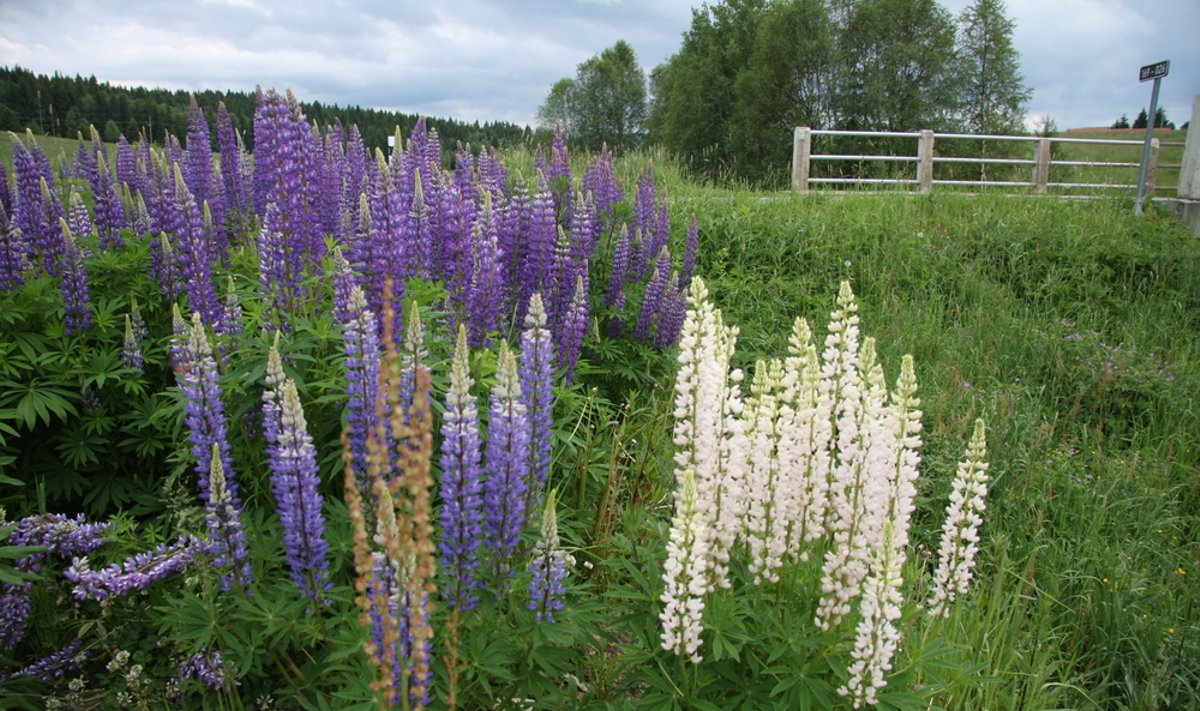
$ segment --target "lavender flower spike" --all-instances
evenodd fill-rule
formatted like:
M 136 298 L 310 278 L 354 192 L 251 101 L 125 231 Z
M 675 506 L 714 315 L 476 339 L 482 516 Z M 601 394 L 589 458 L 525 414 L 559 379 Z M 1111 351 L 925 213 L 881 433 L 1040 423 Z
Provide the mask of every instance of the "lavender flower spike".
M 315 599 L 331 585 L 326 581 L 328 546 L 324 538 L 323 500 L 317 489 L 319 482 L 314 448 L 294 381 L 283 376 L 277 347 L 272 346 L 269 353 L 268 391 L 264 393 L 264 427 L 268 441 L 268 457 L 272 484 L 284 533 L 284 543 L 291 576 L 303 595 Z
M 473 591 L 481 586 L 475 576 L 478 565 L 478 549 L 482 540 L 483 510 L 479 424 L 476 397 L 469 392 L 473 383 L 469 373 L 467 336 L 465 324 L 460 324 L 452 365 L 450 389 L 446 397 L 446 413 L 442 425 L 441 464 L 442 474 L 440 493 L 442 498 L 441 517 L 442 538 L 439 545 L 441 561 L 451 580 L 445 589 L 447 604 L 465 610 L 475 609 L 478 599 Z
M 530 465 L 531 479 L 526 501 L 527 508 L 532 509 L 541 490 L 546 484 L 550 470 L 553 397 L 553 348 L 551 334 L 547 327 L 547 316 L 540 294 L 535 293 L 531 298 L 525 321 L 525 328 L 521 336 L 520 378 L 522 386 L 522 402 L 528 414 L 530 425 Z
M 125 318 L 125 329 L 122 353 L 122 361 L 125 367 L 132 369 L 140 373 L 143 372 L 144 364 L 143 356 L 140 350 L 140 345 L 135 335 L 130 315 L 126 313 Z
M 244 590 L 252 584 L 252 573 L 245 536 L 240 519 L 240 507 L 227 484 L 218 444 L 214 442 L 210 458 L 211 466 L 209 477 L 209 499 L 206 520 L 213 542 L 210 549 L 214 554 L 213 565 L 219 569 L 231 569 L 232 573 L 224 573 L 221 578 L 221 590 L 228 591 L 234 582 Z
M 529 423 L 526 408 L 521 402 L 521 387 L 515 358 L 503 340 L 500 347 L 497 382 L 492 391 L 491 396 L 486 468 L 488 476 L 484 489 L 486 518 L 485 529 L 489 543 L 495 555 L 497 570 L 505 569 L 507 559 L 516 548 L 526 518 L 525 499 L 529 470 Z

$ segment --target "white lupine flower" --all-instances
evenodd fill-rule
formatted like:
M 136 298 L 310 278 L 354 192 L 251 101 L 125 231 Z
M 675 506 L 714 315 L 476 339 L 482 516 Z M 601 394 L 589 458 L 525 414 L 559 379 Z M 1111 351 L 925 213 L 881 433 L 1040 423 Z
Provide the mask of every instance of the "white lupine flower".
M 697 506 L 696 480 L 691 470 L 684 470 L 682 488 L 675 502 L 675 510 L 667 546 L 667 559 L 664 565 L 664 590 L 660 598 L 665 605 L 660 615 L 663 626 L 661 638 L 663 649 L 685 656 L 694 664 L 703 660 L 698 652 L 701 642 L 700 636 L 703 629 L 701 619 L 704 607 L 704 596 L 707 592 L 705 562 L 706 556 L 703 516 Z
M 757 363 L 751 389 L 751 396 L 747 400 L 743 419 L 747 423 L 749 448 L 747 492 L 745 526 L 745 538 L 751 554 L 750 568 L 757 584 L 765 580 L 778 581 L 777 569 L 781 566 L 787 549 L 789 492 L 782 478 L 783 461 L 777 450 L 780 413 L 776 394 L 780 389 L 783 378 L 783 364 L 776 360 L 769 363 L 760 359 Z
M 908 524 L 915 508 L 914 503 L 920 458 L 918 451 L 922 444 L 921 435 L 922 428 L 920 420 L 922 413 L 919 409 L 921 402 L 916 396 L 917 383 L 912 355 L 906 354 L 902 360 L 901 372 L 891 396 L 890 404 L 895 419 L 897 452 L 895 458 L 895 468 L 892 480 L 893 491 L 889 517 L 894 523 L 895 546 L 903 554 L 908 544 Z
M 892 668 L 892 659 L 898 647 L 900 636 L 895 624 L 901 615 L 903 599 L 901 595 L 903 554 L 895 544 L 892 524 L 888 522 L 884 527 L 882 549 L 873 562 L 865 583 L 860 609 L 861 617 L 856 629 L 856 638 L 852 656 L 854 661 L 848 669 L 851 678 L 837 691 L 841 696 L 849 696 L 855 709 L 878 703 L 877 692 L 886 686 L 885 676 Z
M 968 445 L 965 461 L 959 463 L 947 511 L 939 553 L 939 564 L 935 576 L 934 589 L 927 606 L 933 616 L 948 616 L 950 606 L 958 596 L 967 592 L 978 547 L 978 528 L 982 522 L 988 479 L 986 457 L 985 425 L 982 419 L 977 419 L 972 437 Z

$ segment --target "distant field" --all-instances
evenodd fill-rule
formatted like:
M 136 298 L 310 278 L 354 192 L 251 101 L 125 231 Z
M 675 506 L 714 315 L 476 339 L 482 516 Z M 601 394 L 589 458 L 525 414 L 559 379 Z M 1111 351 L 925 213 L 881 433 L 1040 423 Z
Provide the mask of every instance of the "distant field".
M 1182 161 L 1187 130 L 1154 129 L 1154 135 L 1161 143 L 1155 195 L 1160 197 L 1173 196 L 1176 192 L 1179 179 L 1179 165 Z M 1140 162 L 1142 146 L 1089 145 L 1073 144 L 1057 146 L 1055 159 L 1090 161 L 1109 161 Z M 1065 181 L 1069 177 L 1082 179 L 1077 182 L 1106 182 L 1135 183 L 1138 176 L 1138 168 L 1105 169 L 1060 167 L 1052 171 L 1052 181 Z M 1061 133 L 1062 137 L 1144 141 L 1145 129 L 1076 128 Z

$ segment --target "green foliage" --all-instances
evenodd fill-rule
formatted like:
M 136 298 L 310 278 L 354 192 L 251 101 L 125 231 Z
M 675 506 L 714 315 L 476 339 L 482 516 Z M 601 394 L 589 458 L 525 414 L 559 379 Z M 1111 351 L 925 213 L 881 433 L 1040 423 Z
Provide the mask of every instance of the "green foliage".
M 646 113 L 646 79 L 631 46 L 623 40 L 619 41 L 579 65 L 574 79 L 564 78 L 555 83 L 538 114 L 540 125 L 552 130 L 557 122 L 574 142 L 595 150 L 606 144 L 612 149 L 627 150 L 640 144 Z
M 961 109 L 964 128 L 973 133 L 988 134 L 1020 133 L 1030 91 L 1024 84 L 1019 69 L 1019 56 L 1012 42 L 1014 23 L 1006 15 L 1003 0 L 978 0 L 963 10 L 959 18 L 961 29 L 958 42 L 959 67 L 957 80 L 961 85 Z

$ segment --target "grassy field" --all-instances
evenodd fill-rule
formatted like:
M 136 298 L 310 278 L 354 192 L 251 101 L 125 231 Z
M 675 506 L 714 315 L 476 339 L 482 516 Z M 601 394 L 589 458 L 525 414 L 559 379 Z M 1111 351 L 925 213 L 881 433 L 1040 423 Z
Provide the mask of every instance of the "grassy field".
M 702 236 L 698 268 L 727 322 L 739 326 L 737 365 L 752 370 L 758 358 L 783 357 L 794 317 L 808 317 L 819 344 L 840 281 L 848 278 L 858 296 L 863 334 L 875 336 L 888 381 L 895 381 L 902 354 L 914 355 L 924 414 L 924 448 L 894 685 L 910 696 L 904 708 L 995 709 L 1168 709 L 1193 707 L 1200 691 L 1200 469 L 1200 244 L 1180 221 L 1156 211 L 1135 220 L 1125 199 L 1082 202 L 939 191 L 929 195 L 760 193 L 691 184 L 663 155 L 638 155 L 617 164 L 627 191 L 649 158 L 671 199 L 673 232 L 680 236 L 694 213 Z M 577 646 L 566 646 L 551 668 L 568 665 L 591 689 L 575 698 L 581 708 L 637 708 L 659 678 L 655 613 L 672 499 L 672 354 L 647 356 L 591 337 L 580 386 L 562 394 L 553 477 L 561 487 L 559 525 L 582 564 L 573 575 L 563 629 L 571 629 L 571 605 L 609 622 L 588 622 Z M 765 707 L 775 680 L 799 673 L 764 660 L 790 631 L 779 620 L 802 620 L 809 601 L 778 597 L 741 589 L 713 594 L 706 650 L 727 639 L 708 666 L 686 673 L 660 672 L 667 693 L 678 680 L 677 708 Z M 974 589 L 945 621 L 927 621 L 916 602 L 924 599 L 952 478 L 976 417 L 986 419 L 992 480 Z M 326 438 L 317 440 L 328 489 L 334 492 L 341 389 L 337 328 L 326 315 L 298 339 L 296 372 L 311 374 L 310 422 L 323 422 Z M 178 630 L 177 619 L 197 638 L 215 629 L 219 599 L 201 604 L 196 593 L 159 597 L 157 630 Z M 144 266 L 101 254 L 94 263 L 98 309 L 123 297 L 124 281 Z M 464 651 L 513 674 L 494 645 L 519 644 L 521 637 L 501 622 L 483 619 L 476 628 L 495 632 Z M 229 266 L 251 304 L 258 280 L 250 244 Z M 516 677 L 494 675 L 495 695 L 525 692 L 520 682 L 539 674 L 562 684 L 527 658 Z M 302 672 L 325 683 L 362 672 L 343 657 L 327 675 L 318 656 Z M 344 508 L 330 507 L 335 551 L 349 557 Z M 817 640 L 797 636 L 783 660 L 823 656 Z M 261 662 L 244 685 L 290 693 Z M 156 304 L 155 285 L 138 273 L 161 330 L 165 342 L 168 304 Z M 258 404 L 256 387 L 238 376 L 230 399 L 242 397 L 241 413 Z M 340 612 L 342 626 L 318 634 L 356 644 L 351 612 Z M 31 303 L 49 313 L 58 291 L 44 284 Z M 74 150 L 74 141 L 42 141 L 50 156 Z M 115 306 L 104 337 L 120 348 Z M 301 630 L 319 637 L 300 607 L 293 606 Z M 30 503 L 33 495 L 9 490 L 0 501 Z M 607 392 L 621 394 L 609 410 L 597 405 Z M 122 533 L 137 544 L 132 515 Z M 596 624 L 609 636 L 596 646 Z M 278 625 L 275 609 L 260 613 Z M 529 165 L 527 154 L 509 164 Z
M 896 369 L 901 353 L 914 353 L 922 384 L 927 438 L 918 539 L 928 554 L 941 519 L 937 510 L 974 417 L 987 419 L 994 480 L 982 547 L 985 562 L 976 593 L 947 631 L 963 658 L 980 664 L 985 681 L 938 702 L 954 709 L 1190 708 L 1200 691 L 1195 659 L 1200 657 L 1200 588 L 1193 579 L 1200 570 L 1200 431 L 1195 404 L 1200 394 L 1200 280 L 1196 271 L 1200 245 L 1181 223 L 1158 214 L 1134 220 L 1125 201 L 1075 203 L 1048 199 L 955 195 L 763 195 L 696 189 L 681 183 L 671 192 L 679 216 L 697 213 L 703 238 L 701 269 L 728 321 L 740 325 L 743 365 L 758 357 L 783 354 L 791 320 L 801 314 L 820 324 L 839 279 L 850 278 L 860 299 L 863 332 L 878 336 L 883 361 Z

